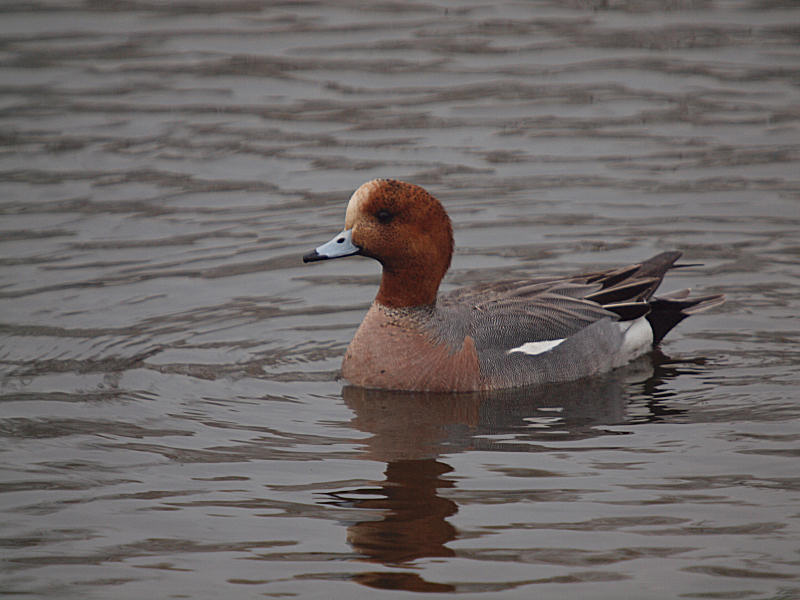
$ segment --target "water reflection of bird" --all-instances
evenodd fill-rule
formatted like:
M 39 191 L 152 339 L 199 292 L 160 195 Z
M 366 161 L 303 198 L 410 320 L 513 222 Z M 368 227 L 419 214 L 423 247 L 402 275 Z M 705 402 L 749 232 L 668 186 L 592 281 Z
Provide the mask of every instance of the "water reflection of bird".
M 364 458 L 386 463 L 385 479 L 372 487 L 330 492 L 328 503 L 360 509 L 374 510 L 376 518 L 348 524 L 347 540 L 365 561 L 383 564 L 392 570 L 361 572 L 354 576 L 355 580 L 370 587 L 434 592 L 456 590 L 455 584 L 426 581 L 418 572 L 407 570 L 418 559 L 455 556 L 455 551 L 447 545 L 458 537 L 458 530 L 447 520 L 458 512 L 458 505 L 447 492 L 457 485 L 448 475 L 454 469 L 441 457 L 471 449 L 534 452 L 552 452 L 552 442 L 580 439 L 609 433 L 598 426 L 624 423 L 630 390 L 645 390 L 654 393 L 674 374 L 674 369 L 647 356 L 619 370 L 596 377 L 568 383 L 494 392 L 459 394 L 418 393 L 372 390 L 351 386 L 343 388 L 344 401 L 354 413 L 351 426 L 372 436 L 364 441 Z M 500 435 L 503 441 L 492 441 Z
M 457 512 L 457 503 L 439 494 L 439 490 L 452 487 L 454 483 L 442 476 L 453 470 L 448 464 L 430 459 L 400 460 L 388 463 L 385 472 L 386 479 L 378 487 L 332 494 L 337 499 L 336 504 L 362 509 L 373 509 L 381 515 L 379 519 L 356 522 L 348 527 L 347 540 L 354 549 L 362 555 L 364 561 L 380 563 L 390 567 L 401 567 L 409 565 L 418 559 L 433 557 L 452 557 L 456 553 L 446 545 L 456 538 L 456 530 L 446 519 Z M 429 582 L 413 571 L 364 571 L 354 576 L 356 581 L 372 588 L 436 592 L 453 591 L 454 585 Z

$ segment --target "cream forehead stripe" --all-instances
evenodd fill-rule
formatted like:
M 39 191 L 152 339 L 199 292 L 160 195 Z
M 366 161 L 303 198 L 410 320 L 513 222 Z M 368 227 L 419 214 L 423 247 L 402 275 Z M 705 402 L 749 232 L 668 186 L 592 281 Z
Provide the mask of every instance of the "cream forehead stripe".
M 358 214 L 361 210 L 362 206 L 367 200 L 373 192 L 377 190 L 381 183 L 381 180 L 372 180 L 361 185 L 352 195 L 347 205 L 345 221 L 345 229 L 349 229 L 353 227 Z

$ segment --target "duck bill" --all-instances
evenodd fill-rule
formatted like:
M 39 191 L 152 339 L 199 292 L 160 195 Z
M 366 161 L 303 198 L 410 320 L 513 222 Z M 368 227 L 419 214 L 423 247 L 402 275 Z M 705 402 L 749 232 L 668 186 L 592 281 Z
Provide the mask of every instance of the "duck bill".
M 321 245 L 309 253 L 303 256 L 303 261 L 305 263 L 337 258 L 355 255 L 360 253 L 361 249 L 352 242 L 352 229 L 346 229 L 337 235 L 327 243 Z

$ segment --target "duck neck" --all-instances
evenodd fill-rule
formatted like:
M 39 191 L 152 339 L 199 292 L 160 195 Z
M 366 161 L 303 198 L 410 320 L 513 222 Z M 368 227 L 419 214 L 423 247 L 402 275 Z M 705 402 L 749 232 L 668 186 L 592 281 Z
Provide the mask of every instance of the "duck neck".
M 431 305 L 435 304 L 441 276 L 435 269 L 421 270 L 416 269 L 410 270 L 396 270 L 384 266 L 379 290 L 375 300 L 382 305 L 395 308 Z

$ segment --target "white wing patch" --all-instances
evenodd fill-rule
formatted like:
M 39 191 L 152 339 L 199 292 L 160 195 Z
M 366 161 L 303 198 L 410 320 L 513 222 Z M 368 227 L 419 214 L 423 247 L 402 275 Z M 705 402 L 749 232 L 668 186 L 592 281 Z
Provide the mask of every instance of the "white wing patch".
M 634 320 L 616 323 L 622 334 L 621 346 L 618 351 L 617 360 L 614 361 L 616 366 L 620 366 L 648 351 L 652 347 L 653 339 L 653 331 L 645 316 Z M 557 339 L 534 342 L 527 342 L 518 347 L 507 350 L 506 355 L 517 352 L 533 356 L 545 353 L 563 343 L 566 339 Z
M 507 354 L 518 352 L 530 355 L 537 355 L 549 351 L 565 341 L 565 339 L 557 339 L 555 340 L 550 340 L 535 342 L 527 342 L 518 347 L 508 350 Z

